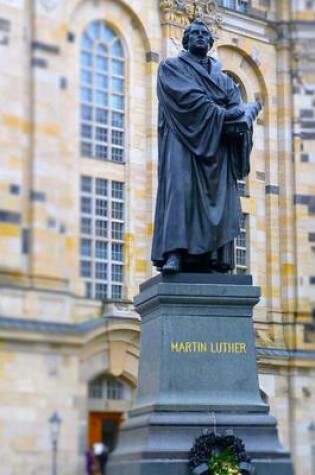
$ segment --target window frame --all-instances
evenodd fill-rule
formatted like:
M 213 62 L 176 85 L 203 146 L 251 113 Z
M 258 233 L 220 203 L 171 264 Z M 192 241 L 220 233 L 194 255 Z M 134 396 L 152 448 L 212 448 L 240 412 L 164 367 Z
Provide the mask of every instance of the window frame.
M 127 390 L 126 386 L 120 379 L 116 378 L 103 376 L 98 376 L 100 377 L 95 378 L 88 382 L 88 396 L 89 400 L 100 401 L 104 400 L 111 401 L 123 401 L 127 400 Z
M 125 268 L 124 241 L 126 223 L 125 196 L 125 183 L 120 181 L 103 179 L 103 189 L 107 193 L 100 195 L 96 193 L 100 178 L 80 175 L 80 203 L 84 202 L 83 198 L 89 198 L 91 203 L 90 212 L 80 210 L 80 247 L 79 258 L 80 278 L 85 286 L 85 297 L 100 300 L 123 300 L 123 295 Z M 99 215 L 97 206 L 100 199 L 105 202 L 107 211 L 106 215 Z M 118 217 L 113 212 L 117 203 L 121 206 L 122 214 Z M 87 182 L 86 178 L 91 178 L 91 185 L 88 189 L 82 185 Z M 90 223 L 89 234 L 87 227 L 83 225 L 88 219 Z M 86 275 L 90 262 L 90 278 Z
M 236 274 L 248 274 L 249 272 L 249 216 L 251 216 L 247 213 L 242 213 L 240 220 L 240 235 L 234 239 L 234 245 L 235 267 L 234 272 Z M 239 262 L 238 255 L 238 250 L 245 255 L 245 263 Z M 245 239 L 245 243 L 242 243 L 243 239 Z

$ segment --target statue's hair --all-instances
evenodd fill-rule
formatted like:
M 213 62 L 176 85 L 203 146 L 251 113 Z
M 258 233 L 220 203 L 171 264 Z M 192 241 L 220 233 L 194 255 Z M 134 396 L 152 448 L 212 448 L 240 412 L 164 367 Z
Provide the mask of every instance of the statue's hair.
M 214 40 L 212 33 L 209 28 L 207 24 L 202 20 L 198 18 L 199 19 L 196 19 L 190 24 L 186 27 L 183 34 L 182 43 L 184 50 L 188 50 L 189 38 L 190 30 L 192 25 L 197 24 L 205 26 L 208 29 L 210 37 L 209 42 L 209 46 L 210 48 L 213 46 Z

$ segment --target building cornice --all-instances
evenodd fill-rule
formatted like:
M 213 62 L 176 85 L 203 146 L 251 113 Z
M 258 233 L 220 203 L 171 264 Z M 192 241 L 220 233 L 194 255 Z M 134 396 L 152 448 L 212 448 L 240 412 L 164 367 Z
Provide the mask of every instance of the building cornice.
M 274 359 L 295 360 L 311 360 L 315 361 L 315 350 L 290 350 L 286 349 L 261 347 L 256 347 L 257 357 L 265 357 Z
M 230 10 L 224 10 L 222 24 L 222 29 L 238 35 L 257 40 L 261 42 L 269 44 L 269 43 L 274 44 L 277 39 L 277 27 L 275 23 L 270 21 L 255 17 L 242 13 Z
M 75 346 L 81 346 L 92 337 L 103 331 L 117 330 L 123 328 L 127 330 L 139 328 L 139 319 L 132 316 L 103 316 L 105 317 L 96 318 L 73 324 L 44 321 L 7 317 L 0 317 L 0 341 L 7 343 L 12 342 L 29 342 L 42 344 L 45 343 Z

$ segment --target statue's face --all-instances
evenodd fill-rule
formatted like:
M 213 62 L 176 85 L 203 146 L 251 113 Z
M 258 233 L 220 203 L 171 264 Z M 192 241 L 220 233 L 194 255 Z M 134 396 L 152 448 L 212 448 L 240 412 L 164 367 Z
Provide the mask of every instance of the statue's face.
M 209 48 L 210 36 L 209 29 L 208 31 L 207 27 L 201 24 L 192 24 L 190 28 L 189 35 L 188 48 L 189 52 L 195 55 L 202 56 L 206 56 Z

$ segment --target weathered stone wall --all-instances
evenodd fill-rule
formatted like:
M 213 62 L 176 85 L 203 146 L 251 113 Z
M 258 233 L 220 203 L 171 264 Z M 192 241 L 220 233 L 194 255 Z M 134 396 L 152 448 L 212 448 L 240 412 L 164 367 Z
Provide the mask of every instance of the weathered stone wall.
M 3 461 L 1 470 L 4 475 L 15 475 L 19 473 L 30 475 L 37 473 L 49 473 L 51 464 L 51 445 L 49 419 L 57 409 L 62 418 L 62 424 L 59 441 L 58 461 L 61 473 L 67 475 L 79 473 L 79 464 L 83 462 L 79 455 L 85 448 L 85 431 L 82 435 L 82 423 L 86 418 L 86 386 L 78 381 L 78 357 L 67 350 L 43 344 L 37 349 L 26 344 L 17 345 L 11 344 L 2 344 L 0 350 L 1 373 L 0 384 L 1 399 L 0 418 L 0 427 Z

